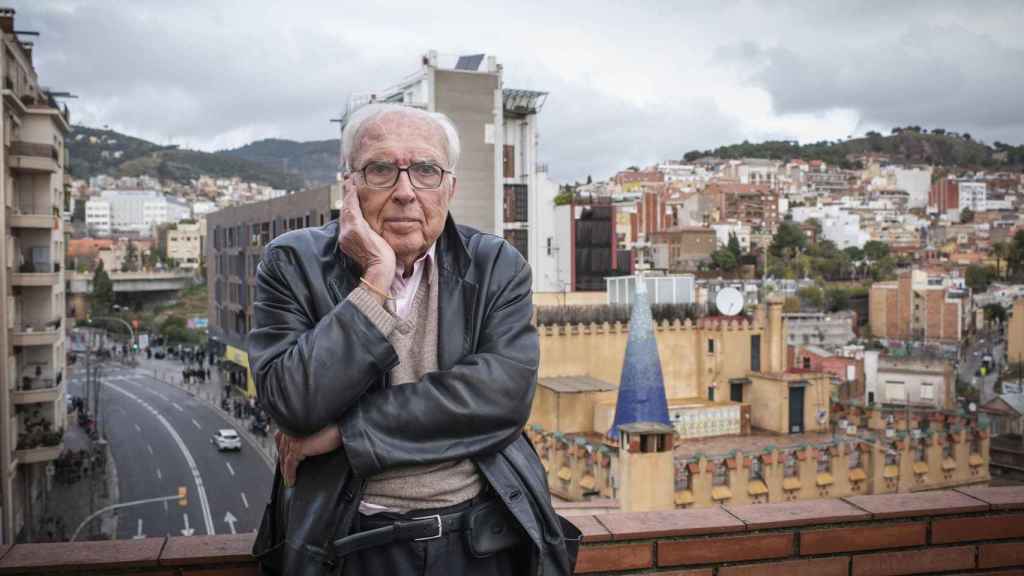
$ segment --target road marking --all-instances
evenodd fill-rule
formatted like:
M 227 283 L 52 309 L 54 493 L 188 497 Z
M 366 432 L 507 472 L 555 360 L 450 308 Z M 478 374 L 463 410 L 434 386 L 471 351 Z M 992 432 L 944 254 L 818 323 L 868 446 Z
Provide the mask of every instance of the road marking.
M 141 433 L 142 431 L 139 425 L 138 424 L 134 424 L 134 426 L 137 432 Z
M 153 449 L 152 449 L 151 445 L 147 444 L 147 449 L 152 456 L 154 453 Z
M 244 508 L 248 510 L 249 506 L 246 496 L 244 492 L 241 492 L 241 497 L 243 504 Z
M 156 470 L 156 475 L 158 479 L 158 480 L 162 480 L 162 474 L 160 469 L 158 467 Z
M 235 475 L 235 473 L 230 463 L 226 462 L 225 463 L 232 477 L 233 476 Z
M 112 383 L 105 383 L 106 386 L 134 400 L 146 409 L 161 423 L 177 444 L 190 468 L 200 503 L 207 535 L 216 535 L 209 504 L 204 484 L 195 461 L 181 437 L 162 414 L 138 396 Z
M 162 502 L 164 511 L 166 514 L 168 511 L 168 505 L 166 500 Z
M 178 404 L 175 402 L 172 403 L 172 404 L 174 408 L 181 412 L 184 412 L 183 408 Z
M 236 524 L 237 520 L 232 514 L 229 510 L 224 517 L 224 522 L 228 524 L 231 532 L 231 534 L 236 534 L 235 522 Z
M 137 521 L 137 534 L 132 537 L 132 539 L 143 539 L 146 537 L 143 531 L 143 519 L 139 518 Z
M 195 426 L 197 429 L 202 430 L 202 426 L 198 423 L 196 419 L 194 419 L 193 417 L 192 422 Z
M 187 513 L 183 513 L 184 522 L 185 528 L 181 531 L 182 535 L 186 536 L 190 536 L 194 534 L 194 529 L 190 528 L 189 523 L 189 518 Z

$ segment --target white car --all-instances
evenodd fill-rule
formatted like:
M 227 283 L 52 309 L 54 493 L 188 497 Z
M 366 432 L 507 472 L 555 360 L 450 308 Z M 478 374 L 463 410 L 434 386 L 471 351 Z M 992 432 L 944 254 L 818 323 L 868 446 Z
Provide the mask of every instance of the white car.
M 221 429 L 216 432 L 211 439 L 211 442 L 221 451 L 230 450 L 241 451 L 241 440 L 237 432 L 232 429 Z

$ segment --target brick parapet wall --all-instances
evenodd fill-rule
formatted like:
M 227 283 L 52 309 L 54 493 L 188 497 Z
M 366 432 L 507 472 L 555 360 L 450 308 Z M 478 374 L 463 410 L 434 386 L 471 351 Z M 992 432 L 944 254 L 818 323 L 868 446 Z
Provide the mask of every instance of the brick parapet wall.
M 577 574 L 703 576 L 790 575 L 841 576 L 923 574 L 1024 574 L 1024 487 L 975 487 L 955 490 L 769 504 L 642 513 L 622 513 L 572 517 L 586 535 L 577 566 Z M 0 549 L 0 574 L 74 573 L 86 576 L 105 574 L 138 574 L 176 576 L 255 576 L 259 573 L 249 553 L 253 534 L 231 536 L 179 537 L 119 541 L 48 544 L 22 544 Z

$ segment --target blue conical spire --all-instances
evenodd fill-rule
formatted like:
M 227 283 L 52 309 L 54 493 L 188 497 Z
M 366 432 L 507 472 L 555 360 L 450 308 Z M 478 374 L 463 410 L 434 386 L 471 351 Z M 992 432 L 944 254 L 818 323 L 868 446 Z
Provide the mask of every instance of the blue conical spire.
M 629 335 L 619 387 L 614 423 L 608 433 L 611 438 L 618 438 L 618 429 L 622 425 L 638 422 L 651 422 L 671 425 L 667 403 L 659 354 L 653 328 L 653 321 L 644 278 L 637 276 L 635 282 L 636 287 L 629 327 Z

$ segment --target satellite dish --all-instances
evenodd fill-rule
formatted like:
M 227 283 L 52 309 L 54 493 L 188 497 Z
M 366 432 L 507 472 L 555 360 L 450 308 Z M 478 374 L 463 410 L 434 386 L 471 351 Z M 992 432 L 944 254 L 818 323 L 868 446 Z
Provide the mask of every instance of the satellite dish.
M 744 298 L 742 293 L 738 290 L 731 287 L 727 287 L 717 292 L 715 299 L 715 303 L 719 313 L 728 316 L 734 316 L 742 311 L 744 304 Z

